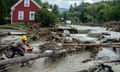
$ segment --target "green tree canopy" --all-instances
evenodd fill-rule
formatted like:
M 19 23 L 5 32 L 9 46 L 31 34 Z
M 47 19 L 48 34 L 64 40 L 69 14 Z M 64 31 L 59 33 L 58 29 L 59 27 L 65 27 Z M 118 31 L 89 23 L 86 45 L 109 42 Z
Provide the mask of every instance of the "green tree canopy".
M 11 16 L 10 15 L 11 7 L 19 0 L 4 0 L 6 5 L 7 11 L 7 15 Z
M 6 10 L 6 6 L 4 0 L 0 0 L 0 24 L 5 24 L 6 22 L 6 18 L 5 20 L 7 12 Z
M 35 17 L 37 18 L 35 18 L 38 23 L 42 23 L 40 24 L 45 27 L 50 27 L 54 26 L 56 22 L 56 18 L 54 14 L 46 9 L 43 9 L 41 10 L 37 13 Z
M 90 4 L 88 3 L 83 2 L 79 5 L 75 5 L 74 8 L 71 4 L 69 11 L 65 13 L 67 14 L 65 15 L 64 13 L 63 16 L 64 17 L 71 20 L 72 21 L 77 22 L 79 22 L 75 20 L 79 20 L 79 21 L 84 23 L 87 22 L 100 22 L 115 21 L 120 21 L 120 0 L 106 0 L 104 1 L 98 2 Z
M 52 9 L 52 12 L 57 16 L 59 16 L 58 6 L 55 4 Z

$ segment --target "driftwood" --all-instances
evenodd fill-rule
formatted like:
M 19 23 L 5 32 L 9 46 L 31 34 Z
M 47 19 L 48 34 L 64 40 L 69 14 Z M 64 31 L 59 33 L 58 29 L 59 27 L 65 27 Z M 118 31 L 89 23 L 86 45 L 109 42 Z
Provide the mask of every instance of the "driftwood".
M 10 35 L 22 35 L 26 34 L 26 32 L 9 32 Z
M 0 32 L 0 37 L 3 37 L 8 35 L 10 33 L 6 33 Z
M 108 46 L 113 47 L 120 47 L 120 42 L 115 42 L 117 43 L 99 43 L 101 44 L 93 43 L 86 44 L 78 43 L 63 43 L 62 46 L 97 46 L 110 47 Z
M 71 42 L 73 43 L 63 43 L 62 46 L 97 46 L 110 47 L 108 46 L 113 47 L 120 47 L 120 42 L 110 43 L 98 43 L 100 44 L 94 43 L 90 43 L 86 44 L 80 43 L 75 43 Z M 54 33 L 52 33 L 52 36 L 55 38 L 59 40 L 63 40 L 63 37 L 61 37 L 58 35 Z
M 63 38 L 57 35 L 53 34 L 52 36 L 57 39 L 60 40 L 64 39 Z
M 22 57 L 13 58 L 6 60 L 1 60 L 0 63 L 0 67 L 2 65 L 15 63 L 27 61 L 32 60 L 43 57 L 46 57 L 50 55 L 35 54 L 29 54 L 31 55 L 27 55 Z
M 29 54 L 22 57 L 18 57 L 9 59 L 3 60 L 0 61 L 0 66 L 3 65 L 16 63 L 28 61 L 33 60 L 44 57 L 52 57 L 54 55 L 52 54 L 51 54 L 47 53 L 49 54 L 46 53 L 44 54 Z M 67 52 L 67 50 L 61 50 L 56 53 L 54 54 L 57 55 L 63 54 Z
M 107 48 L 112 47 L 120 48 L 118 47 L 120 47 L 120 43 L 119 42 L 117 43 L 103 43 L 99 44 L 93 43 L 85 43 L 87 44 L 79 43 L 72 43 L 74 42 L 70 43 L 54 43 L 50 42 L 52 43 L 46 43 L 42 45 L 40 45 L 40 51 L 41 49 L 44 53 L 45 50 L 51 50 L 56 48 L 54 47 L 60 47 L 60 49 L 71 49 L 69 50 L 76 49 L 80 49 L 82 51 L 87 48 L 89 48 L 91 50 L 92 48 L 93 54 L 96 54 L 98 51 L 98 49 L 100 46 L 105 47 L 109 47 Z
M 22 28 L 11 26 L 1 26 L 0 28 L 8 29 L 17 30 L 24 31 Z

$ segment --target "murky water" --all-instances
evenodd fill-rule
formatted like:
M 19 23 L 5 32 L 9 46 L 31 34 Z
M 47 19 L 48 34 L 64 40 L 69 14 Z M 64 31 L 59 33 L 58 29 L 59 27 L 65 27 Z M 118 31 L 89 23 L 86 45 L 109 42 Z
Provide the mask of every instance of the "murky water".
M 85 65 L 81 65 L 81 61 L 88 58 L 89 57 L 89 53 L 87 52 L 83 53 L 82 53 L 70 56 L 64 57 L 66 58 L 59 59 L 55 62 L 45 62 L 45 58 L 40 58 L 42 59 L 35 60 L 34 64 L 30 67 L 26 67 L 20 68 L 18 67 L 17 69 L 13 69 L 9 72 L 76 72 L 80 70 L 81 67 L 83 69 Z
M 105 60 L 107 61 L 108 60 L 118 60 L 119 59 L 119 55 L 115 53 L 112 49 L 113 48 L 110 49 L 104 48 L 100 51 L 99 52 L 97 56 L 97 59 L 102 60 L 106 61 Z
M 69 55 L 64 58 L 61 58 L 54 62 L 44 62 L 49 59 L 45 58 L 43 58 L 35 60 L 32 65 L 23 67 L 17 67 L 9 70 L 9 72 L 75 72 L 79 71 L 83 69 L 87 69 L 89 66 L 88 64 L 84 64 L 80 62 L 88 58 L 89 58 L 90 53 L 88 52 L 84 52 L 82 53 L 75 54 L 71 55 L 73 56 Z M 73 27 L 79 30 L 85 30 L 89 29 L 91 33 L 96 33 L 107 32 L 111 34 L 109 37 L 114 38 L 119 38 L 120 34 L 119 32 L 107 31 L 106 32 L 106 28 L 98 27 L 82 26 L 77 26 L 73 25 L 72 27 Z M 117 51 L 117 55 L 116 53 L 111 50 L 113 49 L 103 48 L 104 49 L 100 51 L 98 55 L 98 58 L 101 58 L 103 60 L 110 60 L 117 59 L 119 58 L 120 50 L 119 48 Z M 86 34 L 71 34 L 71 37 L 79 39 L 85 41 L 91 41 L 95 42 L 98 41 L 97 38 L 92 38 L 90 37 Z M 39 50 L 38 47 L 40 43 L 43 43 L 41 42 L 34 42 L 36 43 L 32 43 L 33 49 L 33 51 L 37 51 Z M 120 68 L 120 65 L 113 65 L 113 70 L 114 68 L 115 72 L 119 72 L 120 71 L 119 66 Z M 14 37 L 9 36 L 8 38 L 4 38 L 4 40 L 8 40 L 12 38 L 13 39 Z M 15 38 L 17 38 L 16 36 Z

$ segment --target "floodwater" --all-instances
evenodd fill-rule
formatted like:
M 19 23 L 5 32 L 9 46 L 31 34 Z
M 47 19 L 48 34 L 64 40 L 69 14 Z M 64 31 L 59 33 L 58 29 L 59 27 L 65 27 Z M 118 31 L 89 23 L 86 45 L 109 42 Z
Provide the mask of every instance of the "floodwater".
M 84 52 L 86 53 L 75 54 L 77 55 L 68 56 L 64 58 L 58 59 L 57 61 L 53 62 L 45 62 L 46 58 L 43 58 L 36 60 L 35 61 L 32 65 L 31 67 L 27 66 L 22 68 L 18 68 L 20 67 L 11 70 L 8 72 L 76 72 L 80 70 L 82 67 L 82 70 L 85 66 L 86 65 L 81 65 L 81 61 L 88 58 L 89 56 L 89 52 Z
M 11 69 L 7 72 L 77 72 L 84 69 L 88 69 L 90 66 L 91 65 L 84 63 L 82 63 L 80 62 L 89 58 L 90 52 L 83 52 L 81 53 L 80 53 L 69 55 L 64 58 L 58 58 L 56 61 L 52 62 L 48 60 L 50 59 L 46 58 L 41 58 L 33 61 L 32 64 L 24 67 L 16 67 L 12 69 Z M 106 38 L 120 38 L 120 34 L 119 32 L 107 31 L 106 28 L 99 27 L 95 27 L 85 26 L 71 25 L 73 26 L 66 27 L 68 28 L 70 27 L 75 28 L 79 30 L 88 30 L 89 28 L 90 32 L 88 33 L 100 33 L 105 32 L 110 33 L 110 36 L 106 36 Z M 112 47 L 111 49 L 107 48 L 103 48 L 99 53 L 98 52 L 97 59 L 106 60 L 112 60 L 119 59 L 119 55 L 120 53 L 119 48 L 117 51 L 119 52 L 116 53 L 112 51 Z M 98 40 L 97 38 L 89 37 L 88 34 L 71 34 L 70 36 L 73 38 L 79 39 L 85 41 L 97 42 Z M 33 51 L 37 51 L 39 50 L 38 47 L 40 43 L 43 43 L 41 42 L 34 42 L 36 43 L 32 43 L 33 49 Z M 120 70 L 120 65 L 110 64 L 113 68 L 113 69 L 115 72 L 119 72 Z M 12 37 L 7 38 L 9 39 Z M 7 39 L 6 37 L 5 40 Z

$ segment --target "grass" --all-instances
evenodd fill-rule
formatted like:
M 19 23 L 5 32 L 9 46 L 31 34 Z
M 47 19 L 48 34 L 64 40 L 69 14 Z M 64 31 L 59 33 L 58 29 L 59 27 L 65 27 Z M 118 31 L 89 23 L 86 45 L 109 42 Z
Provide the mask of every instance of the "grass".
M 32 25 L 33 24 L 6 24 L 4 25 L 0 25 L 0 28 L 9 27 L 7 26 L 16 27 L 28 27 Z
M 22 28 L 31 26 L 33 24 L 24 24 L 26 23 L 22 24 L 16 23 L 18 24 L 10 24 L 0 25 L 0 26 L 1 29 L 5 29 L 9 27 L 15 27 Z M 40 29 L 45 30 L 54 29 L 58 28 L 56 26 L 54 27 L 40 27 Z

